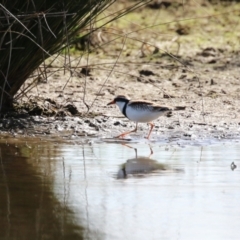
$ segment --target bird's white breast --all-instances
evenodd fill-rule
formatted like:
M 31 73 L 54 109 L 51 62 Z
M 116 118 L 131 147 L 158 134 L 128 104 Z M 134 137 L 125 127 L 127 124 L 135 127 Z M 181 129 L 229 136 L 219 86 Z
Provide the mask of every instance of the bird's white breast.
M 141 122 L 145 123 L 146 122 L 150 122 L 154 120 L 155 120 L 166 113 L 162 112 L 152 111 L 146 108 L 140 109 L 142 108 L 132 108 L 127 106 L 126 110 L 126 114 L 129 119 L 136 122 Z
M 129 119 L 136 122 L 141 122 L 145 123 L 153 121 L 160 117 L 160 116 L 165 115 L 166 112 L 155 111 L 151 111 L 149 108 L 143 107 L 144 108 L 138 107 L 137 108 L 127 105 L 126 110 L 126 114 Z M 116 102 L 117 105 L 122 113 L 125 105 L 125 102 Z
M 116 102 L 117 105 L 122 113 L 123 113 L 123 109 L 125 104 L 125 102 Z

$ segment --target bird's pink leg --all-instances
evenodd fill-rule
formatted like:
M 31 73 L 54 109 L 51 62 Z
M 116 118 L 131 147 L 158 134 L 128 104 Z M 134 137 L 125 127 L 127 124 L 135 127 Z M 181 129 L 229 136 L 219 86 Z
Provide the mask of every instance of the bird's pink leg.
M 123 133 L 116 137 L 117 138 L 122 138 L 127 135 L 133 132 L 136 132 L 137 130 L 138 123 L 136 123 L 136 125 L 135 129 L 134 129 L 131 131 Z
M 150 128 L 150 130 L 148 136 L 147 135 L 146 139 L 149 139 L 150 136 L 154 126 L 155 126 L 153 123 L 149 122 Z

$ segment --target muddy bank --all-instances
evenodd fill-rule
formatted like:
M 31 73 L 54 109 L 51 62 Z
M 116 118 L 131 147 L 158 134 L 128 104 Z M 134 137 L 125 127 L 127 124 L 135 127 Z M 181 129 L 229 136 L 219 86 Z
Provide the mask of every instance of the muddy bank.
M 18 116 L 6 118 L 0 120 L 1 132 L 1 136 L 8 135 L 15 137 L 25 137 L 56 138 L 60 140 L 69 140 L 94 139 L 102 141 L 105 139 L 113 138 L 123 132 L 134 128 L 136 124 L 121 116 L 112 116 L 112 113 L 119 110 L 117 109 L 109 109 L 108 115 L 92 117 L 67 116 L 63 117 L 24 116 Z M 188 111 L 182 112 L 183 113 L 178 112 L 169 117 L 161 117 L 159 120 L 155 121 L 155 126 L 150 141 L 163 142 L 177 142 L 186 141 L 197 142 L 211 139 L 215 141 L 230 140 L 234 139 L 235 140 L 240 139 L 240 124 L 238 123 L 222 121 L 223 122 L 207 123 L 203 121 L 195 121 L 192 119 L 187 117 Z M 133 140 L 143 140 L 149 130 L 147 124 L 139 124 L 138 132 L 126 137 L 126 139 Z
M 70 74 L 53 75 L 48 83 L 39 83 L 37 89 L 32 90 L 33 97 L 29 100 L 25 99 L 21 102 L 16 103 L 15 111 L 7 114 L 0 120 L 0 131 L 17 135 L 30 135 L 47 136 L 54 135 L 68 137 L 84 137 L 109 138 L 134 128 L 135 124 L 124 117 L 116 106 L 106 106 L 116 95 L 123 94 L 127 95 L 134 99 L 144 99 L 153 101 L 164 106 L 168 106 L 175 109 L 180 107 L 184 110 L 174 111 L 167 117 L 160 117 L 155 123 L 152 139 L 186 139 L 190 140 L 201 138 L 225 139 L 240 138 L 240 111 L 239 107 L 240 93 L 239 68 L 236 64 L 239 55 L 234 55 L 221 71 L 209 63 L 202 66 L 200 76 L 183 67 L 170 67 L 166 64 L 149 65 L 144 63 L 136 68 L 131 65 L 121 65 L 125 72 L 131 72 L 131 76 L 122 75 L 110 77 L 107 82 L 105 76 L 99 71 L 92 71 L 91 76 L 79 77 L 72 77 L 70 82 L 65 89 L 61 90 L 62 85 L 68 80 Z M 138 133 L 130 135 L 133 137 L 142 138 L 147 135 L 148 129 L 147 124 L 139 124 Z M 194 61 L 199 58 L 198 54 L 192 62 L 191 70 L 198 70 L 199 64 L 194 67 Z M 83 84 L 86 80 L 86 91 L 84 94 Z M 172 76 L 167 78 L 166 73 Z
M 72 77 L 70 82 L 65 89 L 60 91 L 63 82 L 67 81 L 69 74 L 53 76 L 48 83 L 39 83 L 38 90 L 33 88 L 31 101 L 25 99 L 21 102 L 16 103 L 14 112 L 7 113 L 0 121 L 0 132 L 16 135 L 35 135 L 40 136 L 51 135 L 69 137 L 81 137 L 86 136 L 100 138 L 114 137 L 120 133 L 134 128 L 135 124 L 124 117 L 116 106 L 106 106 L 116 95 L 123 94 L 127 95 L 134 99 L 144 99 L 153 101 L 164 106 L 168 106 L 173 109 L 180 108 L 184 110 L 174 111 L 167 117 L 160 117 L 155 123 L 152 139 L 190 139 L 206 138 L 225 139 L 240 138 L 240 111 L 239 107 L 240 93 L 239 69 L 235 62 L 236 54 L 227 65 L 221 71 L 209 64 L 201 68 L 201 76 L 191 72 L 182 67 L 173 67 L 169 69 L 166 65 L 151 65 L 143 64 L 136 69 L 130 65 L 124 65 L 125 72 L 132 72 L 131 76 L 112 76 L 105 82 L 105 76 L 101 75 L 99 71 L 92 71 L 92 76 L 78 77 Z M 139 131 L 131 136 L 139 138 L 146 136 L 148 131 L 148 124 L 139 124 Z M 83 99 L 83 89 L 80 83 L 86 81 L 87 90 Z M 166 72 L 171 73 L 171 78 L 162 77 Z M 101 92 L 98 90 L 103 86 Z M 194 70 L 193 63 L 191 69 Z M 198 70 L 198 65 L 194 68 Z

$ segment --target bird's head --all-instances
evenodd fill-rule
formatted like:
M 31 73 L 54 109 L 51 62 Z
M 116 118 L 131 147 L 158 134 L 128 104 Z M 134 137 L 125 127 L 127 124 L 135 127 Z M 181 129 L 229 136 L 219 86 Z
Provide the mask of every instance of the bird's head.
M 130 99 L 123 95 L 119 95 L 115 97 L 112 101 L 107 104 L 107 105 L 116 104 L 118 105 L 119 104 L 125 103 L 130 101 Z

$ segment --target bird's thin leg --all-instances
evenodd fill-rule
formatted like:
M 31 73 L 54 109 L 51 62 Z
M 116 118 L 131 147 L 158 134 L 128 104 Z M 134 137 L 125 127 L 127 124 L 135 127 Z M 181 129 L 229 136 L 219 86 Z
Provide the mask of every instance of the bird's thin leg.
M 131 131 L 123 133 L 116 137 L 117 138 L 121 138 L 133 132 L 136 132 L 137 130 L 138 123 L 136 123 L 136 125 L 135 129 L 134 129 Z
M 122 144 L 122 145 L 128 147 L 132 149 L 134 149 L 136 157 L 136 160 L 138 158 L 137 155 L 137 148 L 135 148 L 127 144 L 123 143 Z M 150 145 L 149 144 L 149 146 L 150 146 Z
M 150 130 L 148 136 L 147 135 L 146 139 L 149 139 L 150 136 L 154 126 L 155 126 L 153 123 L 149 122 L 150 128 Z
M 148 158 L 150 158 L 150 157 L 153 153 L 152 147 L 151 147 L 149 143 L 150 153 L 150 154 Z

